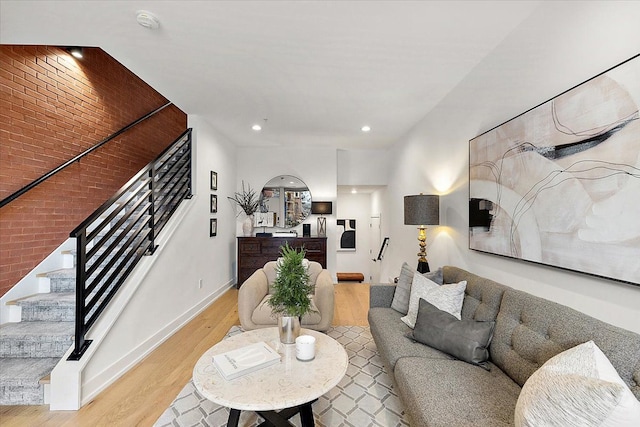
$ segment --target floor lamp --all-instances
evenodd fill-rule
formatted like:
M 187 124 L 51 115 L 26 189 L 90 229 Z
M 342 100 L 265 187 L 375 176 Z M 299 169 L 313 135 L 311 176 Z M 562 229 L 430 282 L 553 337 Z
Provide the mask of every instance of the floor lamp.
M 419 225 L 418 242 L 419 240 L 418 264 L 417 271 L 421 273 L 430 272 L 426 254 L 426 225 L 439 225 L 439 195 L 427 195 L 421 194 L 419 195 L 404 196 L 404 225 Z

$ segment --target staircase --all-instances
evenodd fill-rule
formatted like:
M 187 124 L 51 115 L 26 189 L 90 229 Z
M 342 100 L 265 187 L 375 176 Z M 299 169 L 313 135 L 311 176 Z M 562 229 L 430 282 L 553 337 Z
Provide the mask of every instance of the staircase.
M 45 282 L 44 288 L 49 287 L 51 292 L 37 294 L 9 302 L 8 305 L 19 307 L 21 312 L 21 321 L 16 323 L 7 323 L 0 326 L 0 363 L 2 367 L 2 374 L 0 378 L 0 405 L 41 405 L 47 403 L 45 396 L 45 386 L 48 382 L 48 376 L 54 367 L 73 343 L 75 299 L 75 269 L 71 267 L 38 275 L 38 280 Z M 68 258 L 71 254 L 60 255 Z
M 8 302 L 14 313 L 19 310 L 19 315 L 12 315 L 12 322 L 0 326 L 0 405 L 40 405 L 48 403 L 48 376 L 70 347 L 75 346 L 69 360 L 79 360 L 86 346 L 79 345 L 78 336 L 86 345 L 85 335 L 135 267 L 142 256 L 153 254 L 155 248 L 154 238 L 169 220 L 181 201 L 191 197 L 191 130 L 188 130 L 156 159 L 134 176 L 123 188 L 70 234 L 76 238 L 76 251 L 63 251 L 61 269 L 37 275 L 40 293 Z M 83 313 L 76 320 L 76 313 Z
M 63 268 L 50 272 L 38 274 L 39 287 L 44 292 L 8 302 L 7 305 L 19 307 L 20 315 L 20 322 L 0 325 L 0 362 L 2 366 L 2 374 L 0 378 L 0 405 L 40 405 L 48 403 L 47 385 L 49 381 L 49 375 L 55 366 L 74 343 L 76 280 L 75 252 L 68 251 L 61 253 Z M 104 238 L 107 243 L 113 243 L 115 238 L 108 236 L 113 227 L 124 229 L 129 226 L 130 221 L 117 225 L 124 212 L 114 217 L 110 223 L 98 235 L 98 239 Z M 116 244 L 110 254 L 100 249 L 91 259 L 103 259 L 106 264 L 112 259 L 113 255 L 123 248 L 123 242 Z M 95 222 L 99 223 L 112 212 L 113 208 L 107 211 Z M 131 195 L 126 192 L 120 199 L 127 199 Z M 103 269 L 98 269 L 95 274 L 99 276 Z M 120 206 L 121 202 L 115 202 L 114 207 Z M 107 284 L 107 289 L 111 289 L 112 284 Z M 115 269 L 111 268 L 107 273 L 112 273 Z M 97 299 L 104 299 L 104 294 Z
M 55 366 L 74 343 L 76 282 L 76 254 L 67 251 L 62 254 L 64 268 L 50 272 L 38 274 L 39 286 L 44 292 L 8 302 L 7 305 L 19 307 L 20 313 L 20 322 L 0 325 L 0 362 L 2 366 L 2 374 L 0 378 L 0 405 L 40 405 L 48 403 L 47 385 L 49 381 L 49 375 Z M 124 231 L 131 223 L 130 219 L 120 224 L 124 211 L 114 217 L 110 222 L 98 235 L 96 240 L 105 239 L 106 245 L 114 243 L 113 249 L 107 253 L 104 249 L 97 250 L 90 261 L 102 259 L 106 264 L 123 248 L 125 239 L 116 243 L 114 227 Z M 120 199 L 95 222 L 99 224 L 127 199 L 131 199 L 131 193 L 124 193 Z M 103 278 L 101 281 L 109 291 L 114 285 Z M 109 268 L 102 277 L 108 277 L 117 269 Z M 142 208 L 135 208 L 133 214 L 144 213 Z M 100 268 L 95 271 L 95 276 L 100 276 L 104 269 Z M 131 203 L 135 204 L 139 199 L 134 197 Z M 101 295 L 97 297 L 100 302 L 105 296 Z M 90 300 L 97 292 L 93 292 L 89 296 Z M 97 226 L 90 225 L 89 231 Z

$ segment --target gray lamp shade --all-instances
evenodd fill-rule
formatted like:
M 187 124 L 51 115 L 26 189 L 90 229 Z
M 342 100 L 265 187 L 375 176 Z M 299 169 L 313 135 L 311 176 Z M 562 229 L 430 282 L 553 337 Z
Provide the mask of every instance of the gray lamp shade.
M 439 195 L 423 195 L 418 195 L 404 196 L 404 225 L 439 225 Z
M 324 214 L 331 215 L 332 213 L 332 203 L 331 201 L 321 202 L 313 202 L 312 200 L 311 209 L 311 213 L 314 214 Z

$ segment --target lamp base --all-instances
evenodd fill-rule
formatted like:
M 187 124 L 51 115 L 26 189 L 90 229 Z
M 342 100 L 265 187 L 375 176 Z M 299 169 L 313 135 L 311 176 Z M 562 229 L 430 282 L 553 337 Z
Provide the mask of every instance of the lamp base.
M 425 273 L 430 272 L 430 270 L 429 265 L 427 261 L 420 261 L 418 262 L 417 271 L 420 273 Z
M 326 237 L 326 218 L 321 216 L 317 220 L 317 233 L 318 237 Z

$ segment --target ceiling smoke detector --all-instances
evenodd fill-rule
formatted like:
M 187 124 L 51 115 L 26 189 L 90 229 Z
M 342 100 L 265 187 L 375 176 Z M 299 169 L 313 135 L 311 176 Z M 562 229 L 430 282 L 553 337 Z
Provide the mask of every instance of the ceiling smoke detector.
M 156 29 L 159 27 L 160 23 L 157 17 L 150 12 L 142 10 L 136 12 L 136 19 L 139 24 L 144 27 L 148 29 Z

